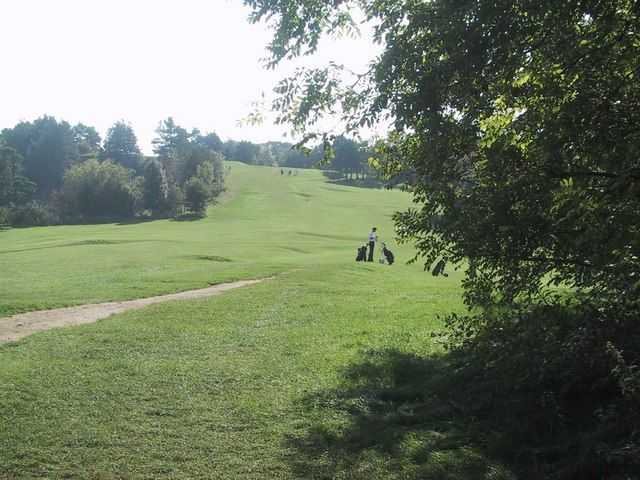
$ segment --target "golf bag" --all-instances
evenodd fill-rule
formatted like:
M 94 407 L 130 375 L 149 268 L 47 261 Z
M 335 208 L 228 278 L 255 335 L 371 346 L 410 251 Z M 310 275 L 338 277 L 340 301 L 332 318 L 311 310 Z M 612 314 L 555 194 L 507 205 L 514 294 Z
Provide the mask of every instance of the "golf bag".
M 388 264 L 391 265 L 394 263 L 394 255 L 386 246 L 383 242 L 382 247 L 382 252 Z
M 357 249 L 357 254 L 356 261 L 358 262 L 362 261 L 366 261 L 367 246 L 362 246 Z

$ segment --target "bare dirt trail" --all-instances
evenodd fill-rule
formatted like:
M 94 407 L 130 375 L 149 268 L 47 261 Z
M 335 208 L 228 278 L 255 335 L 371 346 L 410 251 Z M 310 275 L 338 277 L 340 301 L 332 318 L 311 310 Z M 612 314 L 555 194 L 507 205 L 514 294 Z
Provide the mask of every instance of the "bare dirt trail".
M 126 301 L 92 304 L 48 310 L 37 311 L 20 314 L 0 319 L 0 343 L 15 341 L 37 332 L 54 328 L 92 323 L 112 315 L 158 303 L 175 300 L 182 300 L 202 298 L 218 295 L 226 291 L 259 283 L 266 279 L 246 280 L 220 284 L 201 289 Z

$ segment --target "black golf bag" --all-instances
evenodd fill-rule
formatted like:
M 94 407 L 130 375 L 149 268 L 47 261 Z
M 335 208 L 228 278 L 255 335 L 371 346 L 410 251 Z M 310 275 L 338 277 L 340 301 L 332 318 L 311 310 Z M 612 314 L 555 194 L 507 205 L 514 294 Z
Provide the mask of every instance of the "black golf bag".
M 382 252 L 388 264 L 391 265 L 394 263 L 394 254 L 387 248 L 385 244 L 383 244 Z
M 362 246 L 357 249 L 357 254 L 356 261 L 360 262 L 361 261 L 366 261 L 367 246 Z

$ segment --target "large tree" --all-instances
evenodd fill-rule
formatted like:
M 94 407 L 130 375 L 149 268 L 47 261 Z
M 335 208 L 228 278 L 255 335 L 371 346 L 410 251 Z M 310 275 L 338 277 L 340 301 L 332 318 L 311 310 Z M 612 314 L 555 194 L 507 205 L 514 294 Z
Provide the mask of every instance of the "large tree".
M 24 160 L 24 172 L 27 177 L 36 184 L 36 193 L 38 197 L 45 198 L 54 190 L 60 188 L 65 170 L 79 159 L 78 148 L 75 142 L 72 127 L 65 121 L 58 122 L 54 117 L 44 116 L 32 122 L 21 122 L 11 129 L 4 129 L 2 136 L 6 143 L 17 151 Z
M 94 127 L 85 125 L 81 123 L 79 123 L 72 128 L 74 140 L 77 146 L 79 155 L 81 159 L 97 158 L 101 152 L 101 143 L 102 143 L 100 135 Z
M 5 144 L 0 139 L 0 206 L 25 203 L 29 198 L 35 189 L 35 184 L 24 177 L 22 164 L 23 160 L 22 156 L 13 148 Z
M 111 160 L 127 168 L 137 172 L 141 170 L 142 166 L 142 155 L 137 142 L 137 138 L 131 125 L 123 121 L 118 121 L 108 130 L 103 149 L 103 157 L 108 160 Z
M 356 28 L 352 13 L 357 6 L 372 25 L 383 52 L 359 78 L 342 83 L 346 70 L 336 65 L 297 74 L 278 85 L 275 106 L 282 118 L 310 138 L 323 134 L 314 130 L 320 116 L 339 110 L 346 130 L 352 132 L 390 117 L 394 124 L 387 141 L 378 146 L 382 166 L 389 176 L 409 172 L 416 206 L 395 217 L 400 238 L 413 242 L 433 274 L 442 274 L 448 264 L 465 265 L 465 300 L 475 313 L 451 322 L 459 346 L 475 342 L 476 350 L 487 352 L 484 374 L 511 356 L 512 384 L 557 408 L 549 423 L 560 430 L 578 426 L 588 431 L 576 472 L 593 464 L 612 472 L 637 462 L 638 443 L 632 440 L 640 428 L 640 419 L 630 405 L 638 401 L 640 353 L 640 174 L 640 3 L 634 0 L 513 1 L 509 0 L 361 0 L 330 2 L 319 0 L 244 0 L 253 10 L 253 20 L 269 19 L 276 30 L 270 48 L 273 63 L 316 50 L 321 34 Z M 545 348 L 549 356 L 541 367 L 529 356 L 514 356 L 517 343 Z M 537 342 L 523 342 L 531 325 L 539 325 Z M 588 407 L 578 410 L 572 400 L 578 398 Z M 565 288 L 560 291 L 548 288 L 550 283 Z M 573 442 L 563 448 L 577 448 Z

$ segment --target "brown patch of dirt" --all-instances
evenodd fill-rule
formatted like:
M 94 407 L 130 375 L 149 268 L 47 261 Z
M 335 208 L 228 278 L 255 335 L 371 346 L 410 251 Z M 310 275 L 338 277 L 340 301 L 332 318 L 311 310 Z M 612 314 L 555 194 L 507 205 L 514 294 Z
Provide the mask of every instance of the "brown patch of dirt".
M 130 310 L 143 308 L 149 305 L 169 301 L 195 299 L 218 295 L 226 291 L 259 283 L 268 279 L 255 279 L 214 285 L 207 288 L 126 301 L 93 304 L 24 313 L 0 319 L 0 343 L 15 341 L 34 333 L 54 328 L 92 323 L 110 316 Z

